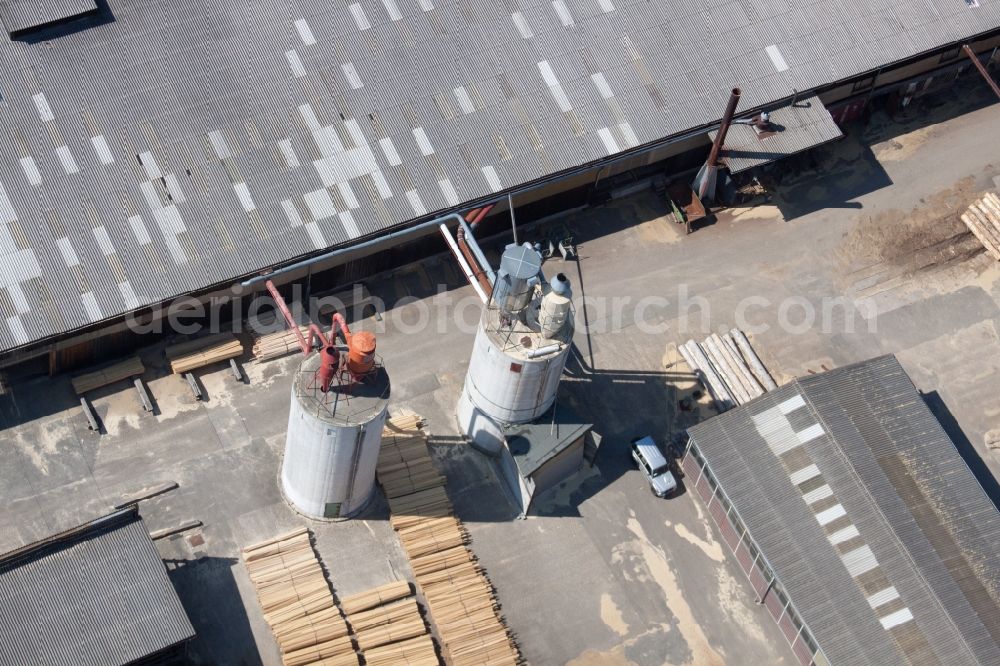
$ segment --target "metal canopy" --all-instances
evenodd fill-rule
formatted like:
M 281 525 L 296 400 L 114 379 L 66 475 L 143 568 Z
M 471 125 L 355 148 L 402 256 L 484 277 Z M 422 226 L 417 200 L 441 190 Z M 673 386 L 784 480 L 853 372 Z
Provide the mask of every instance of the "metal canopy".
M 813 95 L 801 99 L 792 104 L 774 109 L 770 114 L 770 120 L 777 130 L 773 133 L 761 133 L 751 125 L 735 124 L 729 130 L 723 152 L 723 160 L 733 175 L 749 169 L 773 162 L 842 137 L 842 132 L 818 97 Z M 714 141 L 716 131 L 708 133 Z

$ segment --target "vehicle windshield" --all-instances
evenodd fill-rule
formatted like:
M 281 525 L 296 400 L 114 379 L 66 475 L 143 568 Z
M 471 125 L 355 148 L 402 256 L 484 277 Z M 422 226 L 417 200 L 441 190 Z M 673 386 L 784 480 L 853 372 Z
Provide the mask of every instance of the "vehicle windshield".
M 668 464 L 663 465 L 654 469 L 652 473 L 655 476 L 659 476 L 670 470 Z

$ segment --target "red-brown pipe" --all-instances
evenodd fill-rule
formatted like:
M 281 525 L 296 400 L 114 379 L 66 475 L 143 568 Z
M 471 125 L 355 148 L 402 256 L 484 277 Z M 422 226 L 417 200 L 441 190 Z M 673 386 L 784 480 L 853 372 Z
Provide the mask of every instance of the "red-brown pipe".
M 978 57 L 968 44 L 962 46 L 963 52 L 969 57 L 980 74 L 991 88 L 996 95 L 1000 98 L 1000 88 L 990 75 Z
M 285 319 L 288 325 L 297 337 L 300 347 L 304 355 L 307 356 L 312 352 L 311 341 L 307 342 L 300 330 L 283 298 L 271 280 L 267 280 L 265 284 L 272 297 Z M 323 341 L 322 335 L 319 335 L 320 340 Z M 312 333 L 312 325 L 311 324 L 310 330 Z
M 482 267 L 469 247 L 465 237 L 464 228 L 459 226 L 457 230 L 456 237 L 457 244 L 486 295 L 488 300 L 492 295 L 492 286 L 488 277 Z
M 490 204 L 480 209 L 479 209 L 478 213 L 473 219 L 469 220 L 471 230 L 472 229 L 476 229 L 478 225 L 486 216 L 492 209 L 496 204 Z
M 719 153 L 724 144 L 728 131 L 734 117 L 735 111 L 741 96 L 741 90 L 738 88 L 733 88 L 715 140 L 712 147 L 707 163 L 708 167 L 713 167 L 717 166 Z

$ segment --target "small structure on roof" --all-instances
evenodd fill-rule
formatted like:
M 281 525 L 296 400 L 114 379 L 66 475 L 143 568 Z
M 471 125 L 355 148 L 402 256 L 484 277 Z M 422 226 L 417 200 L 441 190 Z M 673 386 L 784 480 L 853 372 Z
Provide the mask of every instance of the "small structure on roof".
M 43 666 L 111 666 L 148 663 L 168 657 L 196 635 L 136 507 L 132 506 L 0 556 L 0 666 L 38 665 Z
M 889 355 L 793 381 L 692 428 L 683 466 L 686 486 L 702 499 L 758 596 L 777 622 L 801 664 L 1000 664 L 1000 514 L 894 356 Z

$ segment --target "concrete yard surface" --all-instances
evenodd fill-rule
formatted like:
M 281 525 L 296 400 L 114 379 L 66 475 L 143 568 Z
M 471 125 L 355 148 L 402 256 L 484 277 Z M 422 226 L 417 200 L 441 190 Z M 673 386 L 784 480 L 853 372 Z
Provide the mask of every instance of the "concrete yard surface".
M 534 665 L 795 664 L 796 658 L 737 567 L 701 504 L 690 491 L 668 500 L 657 499 L 626 456 L 628 439 L 649 433 L 664 445 L 674 433 L 712 413 L 704 400 L 678 406 L 696 388 L 689 370 L 675 353 L 678 343 L 741 326 L 779 382 L 885 353 L 895 353 L 995 500 L 1000 453 L 986 444 L 1000 417 L 1000 269 L 970 238 L 957 214 L 1000 173 L 1000 162 L 982 138 L 1000 135 L 997 106 L 929 106 L 921 118 L 900 123 L 875 118 L 869 127 L 775 170 L 784 174 L 769 205 L 727 211 L 689 236 L 668 218 L 664 203 L 648 190 L 523 229 L 522 240 L 535 240 L 546 230 L 564 224 L 578 241 L 579 261 L 548 260 L 546 273 L 565 272 L 577 298 L 575 346 L 558 398 L 591 420 L 603 439 L 596 463 L 542 496 L 528 519 L 518 521 L 490 460 L 460 441 L 453 416 L 472 345 L 477 300 L 444 255 L 372 278 L 367 285 L 389 307 L 382 321 L 366 319 L 353 324 L 378 334 L 378 352 L 393 382 L 390 412 L 406 408 L 427 417 L 433 455 L 448 478 L 448 491 L 527 660 Z M 322 561 L 337 595 L 350 594 L 412 575 L 379 496 L 356 521 L 308 522 L 283 502 L 277 480 L 287 424 L 290 388 L 300 355 L 259 363 L 243 358 L 248 384 L 237 383 L 224 364 L 195 372 L 208 399 L 196 402 L 183 379 L 169 373 L 160 345 L 141 352 L 157 414 L 144 414 L 129 384 L 110 385 L 89 395 L 106 433 L 90 432 L 66 376 L 19 379 L 0 398 L 0 498 L 0 551 L 13 548 L 107 512 L 127 495 L 169 480 L 180 487 L 140 506 L 151 530 L 200 519 L 204 526 L 156 542 L 198 635 L 188 652 L 193 664 L 278 664 L 280 658 L 239 557 L 241 548 L 307 523 L 313 531 Z

